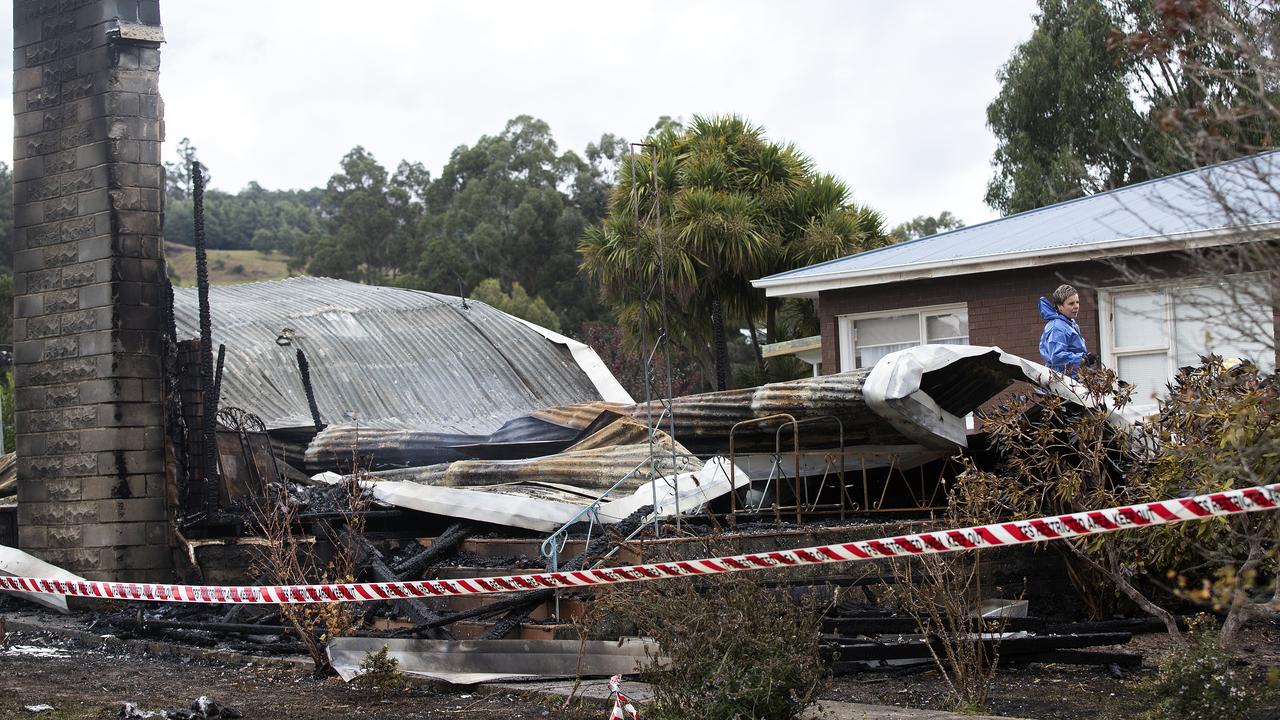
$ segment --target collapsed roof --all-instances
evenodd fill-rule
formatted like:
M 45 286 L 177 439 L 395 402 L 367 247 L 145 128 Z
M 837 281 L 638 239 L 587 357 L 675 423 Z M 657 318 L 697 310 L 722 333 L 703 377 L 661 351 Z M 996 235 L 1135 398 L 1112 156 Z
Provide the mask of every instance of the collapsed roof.
M 618 522 L 644 502 L 682 513 L 750 483 L 762 483 L 757 504 L 766 502 L 775 480 L 816 476 L 819 496 L 830 472 L 860 471 L 864 487 L 868 468 L 909 469 L 942 458 L 966 444 L 965 416 L 1017 381 L 1030 381 L 1070 397 L 1071 387 L 1057 387 L 1045 368 L 985 346 L 925 346 L 894 353 L 870 369 L 644 404 L 633 402 L 589 347 L 483 305 L 437 294 L 318 278 L 297 279 L 210 288 L 214 342 L 227 346 L 220 402 L 260 416 L 271 435 L 294 450 L 287 460 L 308 473 L 349 468 L 354 451 L 374 474 L 381 501 L 408 509 L 537 530 L 555 529 L 616 484 L 605 522 Z M 180 337 L 199 333 L 196 292 L 185 288 L 175 292 L 175 314 Z M 316 435 L 296 356 L 305 353 L 324 430 Z M 844 477 L 840 478 L 839 507 L 845 509 Z M 794 454 L 786 470 L 779 465 L 781 454 Z M 799 483 L 789 493 L 794 502 L 803 494 Z
M 326 278 L 303 277 L 209 288 L 213 343 L 227 346 L 220 404 L 238 407 L 259 416 L 270 430 L 313 427 L 295 353 L 301 349 L 307 357 L 320 416 L 327 425 L 357 420 L 361 426 L 430 428 L 439 433 L 488 436 L 508 420 L 545 407 L 603 400 L 626 403 L 633 402 L 589 347 L 476 302 L 423 291 L 373 286 Z M 175 287 L 174 310 L 179 338 L 199 337 L 197 290 Z

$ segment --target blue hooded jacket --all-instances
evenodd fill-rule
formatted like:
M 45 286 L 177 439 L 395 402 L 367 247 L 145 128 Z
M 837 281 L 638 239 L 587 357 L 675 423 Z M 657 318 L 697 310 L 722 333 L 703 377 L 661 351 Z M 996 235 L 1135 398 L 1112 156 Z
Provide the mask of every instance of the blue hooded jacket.
M 1040 340 L 1039 349 L 1046 366 L 1055 371 L 1073 376 L 1084 361 L 1087 350 L 1078 324 L 1060 313 L 1050 299 L 1041 296 L 1039 303 L 1040 313 L 1046 324 Z

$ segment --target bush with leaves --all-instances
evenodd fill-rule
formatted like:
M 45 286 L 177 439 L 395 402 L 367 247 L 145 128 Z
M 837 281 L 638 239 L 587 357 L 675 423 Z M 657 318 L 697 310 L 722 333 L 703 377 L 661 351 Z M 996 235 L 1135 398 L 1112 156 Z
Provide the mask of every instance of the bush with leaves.
M 1243 717 L 1264 698 L 1265 686 L 1243 669 L 1237 667 L 1231 652 L 1218 644 L 1216 623 L 1212 617 L 1201 615 L 1192 622 L 1187 645 L 1177 648 L 1160 658 L 1156 675 L 1144 682 L 1142 687 L 1151 697 L 1151 709 L 1147 716 L 1151 720 L 1214 720 Z
M 252 570 L 271 585 L 293 585 L 355 582 L 359 559 L 359 541 L 362 536 L 368 499 L 359 484 L 366 475 L 358 469 L 333 490 L 345 501 L 344 513 L 346 522 L 344 528 L 326 527 L 331 553 L 326 560 L 316 552 L 316 539 L 299 534 L 298 502 L 289 494 L 289 482 L 284 478 L 268 484 L 266 492 L 258 499 L 253 515 L 259 531 L 267 543 L 261 547 Z M 355 603 L 301 603 L 279 605 L 281 617 L 293 626 L 314 664 L 317 677 L 336 674 L 324 650 L 328 639 L 349 634 L 358 621 Z
M 403 688 L 407 683 L 406 677 L 399 669 L 397 659 L 388 655 L 389 650 L 388 646 L 384 645 L 377 652 L 371 651 L 367 652 L 361 663 L 358 674 L 352 681 L 352 685 L 362 688 L 383 691 L 394 691 Z
M 1274 483 L 1280 473 L 1280 382 L 1275 375 L 1263 376 L 1255 365 L 1208 356 L 1201 365 L 1180 370 L 1151 428 L 1161 443 L 1148 481 L 1154 497 L 1171 497 Z M 1280 512 L 1246 514 L 1195 523 L 1173 529 L 1179 542 L 1173 548 L 1185 555 L 1182 567 L 1170 565 L 1182 595 L 1226 616 L 1221 628 L 1221 642 L 1228 643 L 1248 620 L 1280 613 Z
M 1276 378 L 1263 376 L 1255 366 L 1210 356 L 1199 365 L 1179 370 L 1156 416 L 1131 426 L 1116 422 L 1115 412 L 1127 404 L 1131 390 L 1108 369 L 1082 372 L 1083 403 L 1071 403 L 1055 395 L 1016 397 L 982 419 L 1002 460 L 994 473 L 970 466 L 959 479 L 955 499 L 974 518 L 1045 516 L 1164 499 L 1274 482 L 1280 467 L 1280 424 Z M 1220 641 L 1227 644 L 1246 621 L 1280 611 L 1280 586 L 1276 582 L 1280 513 L 1257 513 L 1058 542 L 1053 547 L 1067 554 L 1077 585 L 1095 610 L 1105 605 L 1089 575 L 1100 576 L 1142 610 L 1164 621 L 1171 635 L 1181 638 L 1176 617 L 1164 606 L 1167 599 L 1198 602 L 1225 613 Z M 1170 587 L 1159 587 L 1167 578 L 1175 581 Z
M 670 580 L 609 589 L 598 596 L 585 622 L 630 623 L 643 635 L 657 640 L 664 658 L 650 657 L 644 668 L 645 679 L 653 685 L 655 697 L 650 707 L 642 709 L 644 717 L 656 720 L 678 720 L 695 716 L 701 720 L 784 720 L 795 717 L 815 698 L 826 673 L 819 651 L 820 625 L 818 612 L 812 601 L 797 602 L 785 594 L 778 594 L 742 575 L 722 575 L 705 578 Z

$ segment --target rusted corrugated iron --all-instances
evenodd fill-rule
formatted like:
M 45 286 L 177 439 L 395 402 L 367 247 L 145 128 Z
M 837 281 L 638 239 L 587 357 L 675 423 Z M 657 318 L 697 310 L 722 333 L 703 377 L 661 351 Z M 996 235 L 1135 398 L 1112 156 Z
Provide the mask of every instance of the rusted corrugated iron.
M 631 490 L 655 478 L 654 466 L 659 477 L 697 471 L 703 464 L 678 446 L 674 466 L 669 444 L 663 442 L 655 445 L 655 458 L 652 466 L 647 464 L 650 454 L 649 444 L 620 445 L 568 451 L 545 457 L 506 461 L 484 460 L 465 460 L 427 467 L 374 473 L 379 479 L 409 481 L 430 485 L 454 487 L 476 487 L 528 481 L 536 481 L 566 485 L 585 490 L 600 491 L 607 489 L 634 469 L 640 467 L 621 488 Z
M 676 437 L 696 452 L 727 452 L 730 433 L 735 424 L 748 420 L 782 414 L 790 415 L 797 420 L 812 420 L 824 417 L 834 417 L 844 424 L 845 445 L 892 445 L 910 442 L 867 407 L 862 399 L 862 388 L 868 371 L 861 370 L 743 389 L 684 396 L 671 401 Z M 783 420 L 742 426 L 734 437 L 739 448 L 772 448 L 776 432 Z M 806 423 L 801 430 L 802 442 L 807 446 L 831 446 L 839 441 L 839 427 L 835 421 Z M 641 403 L 624 410 L 626 414 L 643 423 L 650 414 L 650 408 Z M 661 402 L 654 402 L 651 410 L 655 418 L 663 411 Z M 783 449 L 791 449 L 788 429 L 783 436 Z
M 445 434 L 417 430 L 362 427 L 357 425 L 345 424 L 328 426 L 307 445 L 304 462 L 309 471 L 332 470 L 349 473 L 353 457 L 358 456 L 363 467 L 377 470 L 381 469 L 424 466 L 464 459 L 468 456 L 454 447 L 473 443 L 488 436 Z
M 585 429 L 596 421 L 602 413 L 607 412 L 618 414 L 623 414 L 630 405 L 606 402 L 590 402 L 572 405 L 544 408 L 531 413 L 531 417 L 550 423 L 570 428 Z
M 1033 380 L 1024 362 L 993 349 L 964 346 L 926 346 L 907 353 L 900 361 L 910 364 L 914 358 L 928 365 L 904 374 L 905 385 L 892 390 L 917 400 L 877 410 L 868 405 L 864 392 L 871 370 L 860 370 L 751 388 L 678 397 L 669 402 L 671 416 L 665 414 L 667 403 L 623 405 L 596 402 L 545 408 L 509 421 L 502 429 L 482 439 L 466 439 L 420 430 L 384 431 L 358 430 L 360 453 L 370 452 L 382 466 L 417 466 L 473 458 L 503 459 L 553 455 L 624 415 L 637 425 L 625 426 L 630 440 L 615 438 L 609 444 L 643 444 L 646 423 L 652 421 L 668 432 L 674 417 L 675 437 L 692 452 L 703 456 L 729 453 L 731 432 L 734 452 L 791 451 L 796 440 L 787 418 L 798 421 L 801 449 L 871 446 L 905 446 L 923 443 L 936 449 L 962 446 L 965 438 L 962 418 L 1017 380 Z M 308 459 L 348 459 L 358 439 L 355 428 L 330 428 L 311 444 Z M 930 402 L 953 416 L 951 423 L 960 423 L 959 430 L 938 435 L 939 417 L 927 417 Z M 573 455 L 565 463 L 584 461 Z
M 374 470 L 424 466 L 466 459 L 511 460 L 550 455 L 563 451 L 599 429 L 610 426 L 622 417 L 617 411 L 628 406 L 611 403 L 594 402 L 539 411 L 510 420 L 490 435 L 449 434 L 416 429 L 365 427 L 349 423 L 330 426 L 317 435 L 308 445 L 306 457 L 307 466 L 317 471 L 323 469 L 348 471 L 354 451 Z M 608 444 L 625 444 L 620 440 L 612 440 Z

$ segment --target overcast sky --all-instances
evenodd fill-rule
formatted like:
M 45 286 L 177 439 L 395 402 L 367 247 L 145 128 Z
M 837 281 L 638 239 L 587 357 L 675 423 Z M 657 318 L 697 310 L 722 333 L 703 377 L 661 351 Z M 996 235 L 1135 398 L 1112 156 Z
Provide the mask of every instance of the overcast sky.
M 428 2 L 424 0 L 161 0 L 166 44 L 162 51 L 161 86 L 167 121 L 166 160 L 174 160 L 177 141 L 189 136 L 213 175 L 213 186 L 235 192 L 252 179 L 269 188 L 323 186 L 349 148 L 362 144 L 390 169 L 403 159 L 422 162 L 436 176 L 454 148 L 501 131 L 507 119 L 525 113 L 547 121 L 561 149 L 581 150 L 605 131 L 640 140 L 658 117 L 736 112 L 765 127 L 770 138 L 792 142 L 815 159 L 818 169 L 843 177 L 858 200 L 883 212 L 891 223 L 948 209 L 970 224 L 995 217 L 982 201 L 995 141 L 985 126 L 985 107 L 997 93 L 996 71 L 1031 33 L 1034 0 L 985 0 L 980 3 L 851 0 L 788 2 L 727 1 L 663 2 Z M 11 2 L 2 2 L 5 27 L 11 27 Z M 12 134 L 11 116 L 4 116 L 0 132 Z M 11 87 L 11 68 L 0 76 Z

